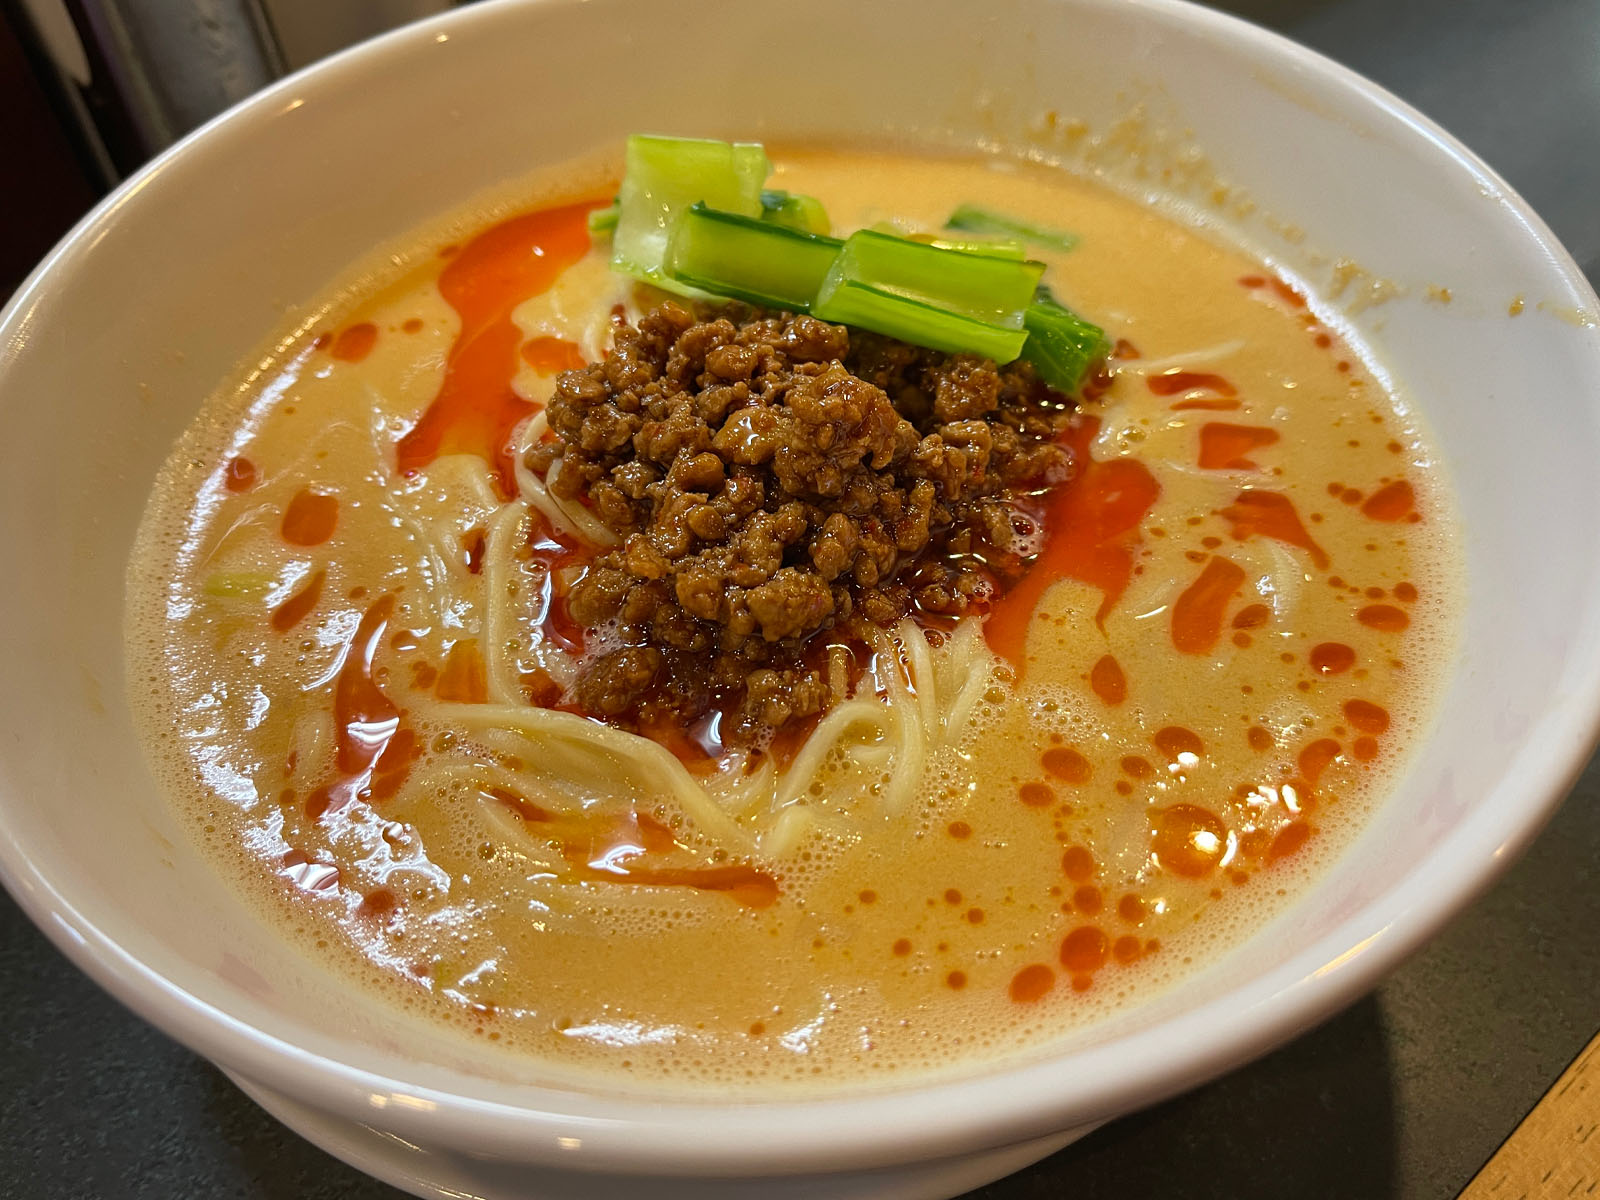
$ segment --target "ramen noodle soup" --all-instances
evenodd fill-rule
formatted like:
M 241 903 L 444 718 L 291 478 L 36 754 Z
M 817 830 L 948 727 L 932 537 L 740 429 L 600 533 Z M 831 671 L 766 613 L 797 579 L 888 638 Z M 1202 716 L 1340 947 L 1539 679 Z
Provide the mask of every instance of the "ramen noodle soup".
M 170 459 L 150 501 L 129 581 L 131 678 L 152 762 L 205 852 L 271 920 L 361 987 L 518 1056 L 535 1078 L 801 1090 L 956 1071 L 1010 1057 L 1171 988 L 1262 928 L 1351 842 L 1424 731 L 1455 638 L 1455 517 L 1446 481 L 1415 419 L 1314 303 L 1255 261 L 1142 205 L 1065 174 L 1006 162 L 802 151 L 780 155 L 776 183 L 822 199 L 837 234 L 881 224 L 932 231 L 966 203 L 1074 232 L 1075 247 L 1029 245 L 1055 295 L 1103 327 L 1113 350 L 1072 399 L 968 358 L 919 358 L 858 331 L 680 306 L 611 270 L 609 242 L 586 226 L 616 177 L 576 170 L 535 179 L 509 208 L 460 214 L 360 270 L 209 401 Z M 781 432 L 763 440 L 753 395 L 771 379 L 782 404 L 834 414 L 789 502 L 772 499 L 798 451 Z M 902 523 L 826 525 L 828 474 L 839 463 Z M 973 463 L 1003 446 L 1030 462 L 998 493 Z M 704 426 L 649 419 L 668 374 Z M 676 549 L 627 522 L 687 503 Z M 861 538 L 888 527 L 892 557 L 863 568 Z M 861 444 L 833 439 L 859 401 Z M 762 567 L 751 521 L 778 547 Z

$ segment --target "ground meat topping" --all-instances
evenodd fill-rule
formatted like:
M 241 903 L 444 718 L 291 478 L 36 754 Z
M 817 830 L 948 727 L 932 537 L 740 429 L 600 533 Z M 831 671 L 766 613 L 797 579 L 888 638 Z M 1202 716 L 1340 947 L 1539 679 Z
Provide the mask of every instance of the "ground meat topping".
M 715 709 L 727 714 L 719 736 L 746 745 L 822 712 L 841 697 L 840 670 L 829 670 L 829 647 L 862 643 L 869 624 L 886 627 L 907 614 L 937 624 L 986 608 L 1038 552 L 1038 533 L 1024 499 L 1071 476 L 1071 454 L 1058 440 L 1073 405 L 1038 381 L 1029 365 L 931 351 L 802 316 L 774 316 L 734 309 L 702 319 L 670 301 L 614 334 L 614 351 L 602 361 L 560 375 L 546 411 L 552 437 L 529 450 L 526 463 L 563 499 L 582 501 L 621 543 L 596 557 L 568 594 L 568 613 L 580 626 L 605 632 L 584 660 L 569 700 L 593 715 L 634 728 L 684 727 Z

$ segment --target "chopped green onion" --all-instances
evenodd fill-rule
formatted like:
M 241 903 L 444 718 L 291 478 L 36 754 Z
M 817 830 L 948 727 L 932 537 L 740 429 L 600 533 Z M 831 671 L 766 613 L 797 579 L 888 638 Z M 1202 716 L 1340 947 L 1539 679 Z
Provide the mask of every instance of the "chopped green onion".
M 863 286 L 874 293 L 901 298 L 925 309 L 940 309 L 979 325 L 991 325 L 1004 330 L 1022 330 L 1022 316 L 1046 267 L 1042 262 L 1019 262 L 958 250 L 947 250 L 862 228 L 851 234 L 824 280 L 814 312 L 825 320 L 849 320 L 841 315 L 828 315 L 843 306 L 834 302 L 850 284 Z M 974 350 L 974 346 L 945 347 L 942 342 L 917 342 L 937 349 Z M 921 320 L 916 309 L 906 309 L 911 329 Z M 876 301 L 866 309 L 880 310 L 883 306 Z M 896 333 L 915 343 L 919 339 Z
M 624 178 L 618 195 L 619 215 L 613 238 L 612 268 L 671 291 L 689 294 L 687 286 L 669 278 L 662 267 L 673 222 L 690 205 L 700 201 L 721 211 L 752 217 L 760 216 L 762 185 L 770 171 L 770 163 L 760 144 L 638 135 L 631 135 L 627 143 Z
M 779 190 L 764 190 L 761 194 L 762 220 L 810 234 L 829 235 L 832 227 L 824 206 L 816 197 Z
M 1027 331 L 986 322 L 851 280 L 842 280 L 825 287 L 824 296 L 813 308 L 813 314 L 825 320 L 870 330 L 919 345 L 952 353 L 975 353 L 1002 363 L 1016 359 L 1028 336 Z
M 620 211 L 620 204 L 614 199 L 609 206 L 592 210 L 587 217 L 587 231 L 592 235 L 611 232 L 617 227 Z
M 1070 394 L 1078 390 L 1090 366 L 1107 355 L 1111 343 L 1102 329 L 1086 321 L 1057 302 L 1048 288 L 1040 285 L 1034 302 L 1023 314 L 1028 336 L 1021 355 L 1034 365 L 1045 382 L 1060 391 Z
M 962 205 L 953 212 L 946 223 L 946 228 L 975 233 L 998 235 L 1047 246 L 1062 251 L 1071 251 L 1079 242 L 1078 236 L 1072 233 L 1053 229 L 972 205 Z
M 743 300 L 758 306 L 809 312 L 825 276 L 843 244 L 841 240 L 792 229 L 772 222 L 716 211 L 698 202 L 678 217 L 667 247 L 663 268 L 673 280 L 710 293 Z

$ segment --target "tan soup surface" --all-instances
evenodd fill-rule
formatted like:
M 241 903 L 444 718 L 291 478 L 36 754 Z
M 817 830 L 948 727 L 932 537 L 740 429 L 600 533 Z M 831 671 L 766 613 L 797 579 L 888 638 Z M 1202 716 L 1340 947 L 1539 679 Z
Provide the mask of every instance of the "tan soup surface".
M 371 269 L 210 401 L 175 453 L 152 499 L 130 580 L 132 676 L 156 767 L 206 852 L 275 923 L 359 984 L 522 1055 L 536 1077 L 813 1086 L 989 1062 L 1172 986 L 1254 932 L 1352 840 L 1425 725 L 1455 637 L 1455 518 L 1446 483 L 1419 428 L 1311 304 L 1253 261 L 1140 205 L 1059 172 L 983 161 L 795 151 L 777 155 L 779 185 L 822 197 L 839 233 L 883 220 L 934 231 L 958 203 L 977 203 L 1080 234 L 1070 254 L 1042 253 L 1055 292 L 1118 339 L 1101 394 L 1085 401 L 1070 436 L 1082 454 L 1077 478 L 1051 500 L 1051 540 L 1032 576 L 965 642 L 977 700 L 955 729 L 933 728 L 912 802 L 884 812 L 864 775 L 832 765 L 798 787 L 739 800 L 721 833 L 694 819 L 645 766 L 597 758 L 610 794 L 543 793 L 537 781 L 561 747 L 514 728 L 517 705 L 489 704 L 496 661 L 523 676 L 552 651 L 541 605 L 571 567 L 515 490 L 512 468 L 455 427 L 435 437 L 422 415 L 451 397 L 500 425 L 536 410 L 558 370 L 601 355 L 617 305 L 634 317 L 650 302 L 607 269 L 608 245 L 584 233 L 584 202 L 610 193 L 554 174 L 529 185 L 515 215 L 455 217 L 448 233 L 421 231 L 399 265 Z M 949 644 L 931 649 L 934 672 L 951 670 Z M 817 819 L 781 826 L 797 802 Z

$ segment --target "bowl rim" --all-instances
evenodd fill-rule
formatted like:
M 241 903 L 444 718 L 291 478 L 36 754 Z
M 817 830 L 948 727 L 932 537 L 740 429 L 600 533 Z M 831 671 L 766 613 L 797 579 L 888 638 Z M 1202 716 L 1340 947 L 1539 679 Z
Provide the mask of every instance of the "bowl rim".
M 406 1084 L 402 1057 L 388 1053 L 396 1074 L 380 1074 L 307 1050 L 209 1003 L 145 964 L 93 923 L 33 860 L 0 813 L 0 880 L 31 919 L 72 962 L 139 1016 L 211 1060 L 315 1108 L 364 1120 L 426 1145 L 575 1169 L 683 1175 L 837 1170 L 956 1156 L 1111 1118 L 1175 1094 L 1270 1050 L 1359 997 L 1496 879 L 1558 808 L 1600 736 L 1600 603 L 1581 627 L 1591 635 L 1567 663 L 1560 684 L 1563 700 L 1532 726 L 1505 771 L 1504 782 L 1464 821 L 1446 833 L 1403 883 L 1367 901 L 1309 948 L 1232 993 L 1111 1041 L 953 1078 L 825 1098 L 723 1103 L 480 1082 L 479 1090 L 516 1092 L 521 1104 Z M 266 88 L 198 128 L 122 183 L 75 226 L 35 268 L 0 314 L 0 381 L 21 346 L 31 315 L 55 277 L 83 266 L 109 225 L 171 166 L 243 137 L 279 113 L 291 98 L 335 97 L 366 72 L 397 67 L 462 30 L 506 21 L 515 10 L 573 7 L 586 0 L 498 0 L 423 19 L 322 60 Z M 1546 257 L 1541 267 L 1592 310 L 1600 301 L 1569 254 L 1523 199 L 1458 140 L 1389 91 L 1316 52 L 1240 18 L 1181 0 L 1074 0 L 1093 9 L 1138 10 L 1135 19 L 1199 34 L 1341 88 L 1376 123 L 1398 132 L 1507 208 Z M 1591 573 L 1591 592 L 1600 594 L 1599 564 Z

